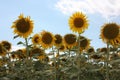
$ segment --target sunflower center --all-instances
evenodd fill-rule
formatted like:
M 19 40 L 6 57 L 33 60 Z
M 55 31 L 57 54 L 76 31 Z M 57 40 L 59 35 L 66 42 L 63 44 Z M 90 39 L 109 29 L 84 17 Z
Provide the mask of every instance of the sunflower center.
M 16 25 L 18 31 L 22 33 L 27 33 L 25 32 L 29 31 L 30 27 L 30 25 L 28 21 L 27 21 L 23 18 L 19 20 Z
M 85 48 L 86 47 L 88 43 L 87 39 L 83 39 L 85 40 L 80 41 L 80 47 L 84 47 Z
M 59 35 L 55 35 L 56 40 L 55 41 L 56 44 L 60 44 L 62 41 L 62 37 Z
M 76 37 L 74 35 L 70 34 L 71 35 L 66 35 L 65 40 L 67 44 L 74 44 L 76 41 Z
M 115 39 L 119 34 L 119 27 L 115 24 L 108 24 L 108 26 L 107 24 L 103 30 L 103 35 L 106 37 L 104 38 L 111 39 Z
M 35 40 L 34 38 L 35 43 L 38 43 L 39 39 L 39 37 L 35 37 Z
M 77 28 L 81 28 L 84 24 L 84 20 L 81 18 L 75 18 L 74 22 L 74 26 Z
M 10 50 L 11 46 L 9 43 L 3 43 L 3 46 L 8 50 Z
M 66 49 L 65 48 L 65 46 L 61 45 L 59 49 L 62 50 Z
M 1 44 L 0 47 L 0 53 L 4 52 L 3 51 Z
M 53 38 L 52 38 L 51 34 L 47 33 L 46 33 L 42 36 L 42 40 L 44 44 L 50 44 L 51 43 Z
M 95 49 L 92 48 L 88 49 L 88 53 L 94 52 L 94 50 Z

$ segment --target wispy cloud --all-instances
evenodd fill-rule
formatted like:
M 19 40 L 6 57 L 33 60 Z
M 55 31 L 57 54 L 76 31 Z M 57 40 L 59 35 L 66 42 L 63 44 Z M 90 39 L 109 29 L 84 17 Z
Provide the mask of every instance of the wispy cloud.
M 76 11 L 80 11 L 91 14 L 98 13 L 102 15 L 103 17 L 107 18 L 120 16 L 120 7 L 119 3 L 120 5 L 120 0 L 59 0 L 55 5 L 55 7 L 59 9 L 62 13 L 66 14 L 70 14 Z

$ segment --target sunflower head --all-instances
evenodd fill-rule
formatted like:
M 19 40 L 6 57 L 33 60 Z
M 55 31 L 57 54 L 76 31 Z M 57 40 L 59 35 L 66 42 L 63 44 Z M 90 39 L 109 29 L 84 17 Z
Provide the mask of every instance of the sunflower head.
M 20 49 L 16 50 L 15 54 L 16 53 L 18 59 L 21 59 L 26 58 L 27 53 L 26 55 L 26 49 L 24 48 L 22 49 Z
M 59 51 L 65 51 L 66 50 L 66 46 L 63 44 L 59 47 Z
M 80 51 L 87 50 L 90 46 L 90 40 L 82 36 L 80 36 L 80 42 L 76 42 L 81 44 L 80 45 L 79 48 L 80 46 Z M 77 43 L 77 45 L 78 45 L 78 44 Z
M 91 58 L 94 59 L 102 59 L 103 57 L 102 56 L 97 54 L 95 54 L 91 55 Z
M 14 33 L 20 36 L 21 37 L 26 38 L 32 33 L 33 29 L 33 22 L 34 21 L 30 20 L 30 16 L 24 17 L 23 14 L 20 14 L 20 15 L 16 21 L 14 22 L 13 23 L 12 28 L 14 28 Z
M 41 49 L 37 47 L 35 47 L 31 49 L 30 52 L 30 56 L 37 55 L 35 54 L 42 55 L 44 54 L 44 51 Z
M 53 46 L 54 44 L 55 38 L 53 34 L 47 31 L 43 31 L 40 33 L 41 37 L 40 43 L 43 48 L 49 48 Z
M 61 35 L 60 34 L 56 34 L 55 37 L 55 45 L 56 47 L 60 47 L 60 45 L 61 45 L 63 40 Z
M 11 43 L 10 43 L 7 41 L 2 41 L 1 43 L 6 50 L 9 51 L 11 50 Z
M 32 43 L 35 45 L 39 45 L 40 43 L 40 35 L 39 34 L 35 34 L 32 38 Z
M 2 44 L 0 42 L 0 56 L 5 56 L 6 54 L 6 50 Z
M 108 43 L 112 44 L 110 45 L 116 46 L 120 44 L 120 30 L 119 25 L 118 25 L 115 23 L 107 23 L 108 24 L 104 24 L 102 27 L 100 36 L 103 41 L 103 42 Z
M 104 52 L 107 53 L 107 48 L 105 47 L 101 48 L 100 47 L 100 52 Z
M 75 34 L 66 34 L 63 39 L 63 41 L 66 47 L 67 46 L 69 48 L 71 48 L 76 45 L 76 42 L 77 38 Z
M 87 21 L 86 15 L 81 12 L 77 12 L 73 14 L 69 19 L 69 23 L 70 29 L 74 32 L 82 33 L 85 29 L 87 29 L 89 24 L 88 23 L 88 19 Z
M 91 53 L 95 52 L 95 51 L 93 47 L 89 47 L 87 50 L 88 53 Z

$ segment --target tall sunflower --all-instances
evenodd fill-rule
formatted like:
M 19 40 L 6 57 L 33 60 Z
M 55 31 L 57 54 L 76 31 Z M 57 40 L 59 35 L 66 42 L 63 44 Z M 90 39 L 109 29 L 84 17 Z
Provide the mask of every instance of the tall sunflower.
M 12 27 L 10 27 L 14 29 L 14 33 L 20 36 L 21 37 L 26 38 L 32 33 L 33 29 L 33 22 L 34 21 L 30 20 L 30 16 L 24 17 L 23 14 L 20 14 L 20 15 L 16 21 L 14 22 L 13 23 Z
M 103 41 L 103 42 L 108 43 L 109 43 L 114 46 L 118 46 L 120 43 L 120 30 L 119 25 L 118 25 L 115 23 L 107 23 L 102 26 L 102 27 L 100 36 Z
M 1 43 L 6 50 L 9 51 L 11 50 L 11 43 L 7 41 L 2 41 Z
M 33 35 L 32 39 L 32 43 L 35 45 L 39 45 L 40 43 L 40 35 L 38 34 L 34 34 L 36 35 Z
M 88 19 L 87 21 L 86 15 L 81 12 L 77 12 L 73 14 L 69 19 L 69 23 L 70 29 L 74 32 L 82 33 L 85 29 L 87 29 L 89 24 L 88 23 Z
M 55 38 L 53 34 L 47 31 L 43 31 L 40 33 L 41 37 L 40 43 L 43 48 L 49 48 L 53 46 L 54 44 Z
M 56 38 L 55 41 L 55 45 L 56 47 L 60 47 L 62 45 L 63 39 L 61 35 L 60 34 L 56 34 L 55 37 Z
M 63 42 L 65 45 L 66 46 L 69 48 L 71 48 L 76 45 L 76 42 L 77 38 L 75 34 L 66 34 L 63 39 Z

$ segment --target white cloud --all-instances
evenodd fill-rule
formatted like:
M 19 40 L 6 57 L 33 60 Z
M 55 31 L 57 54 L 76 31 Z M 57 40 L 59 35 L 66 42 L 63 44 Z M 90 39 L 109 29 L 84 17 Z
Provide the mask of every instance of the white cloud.
M 56 6 L 61 12 L 62 10 L 62 13 L 66 14 L 70 14 L 76 11 L 80 11 L 91 14 L 98 13 L 102 15 L 103 17 L 107 18 L 120 16 L 120 4 L 119 6 L 120 0 L 60 0 L 55 4 L 55 8 Z

